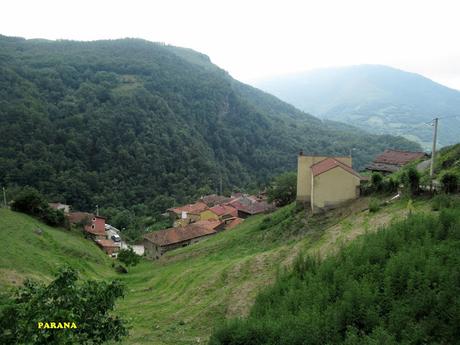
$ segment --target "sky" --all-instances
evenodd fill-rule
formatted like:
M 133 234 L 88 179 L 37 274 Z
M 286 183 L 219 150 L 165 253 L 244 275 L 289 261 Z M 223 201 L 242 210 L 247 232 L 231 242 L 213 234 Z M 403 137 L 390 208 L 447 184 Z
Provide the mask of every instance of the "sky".
M 364 64 L 382 64 L 421 74 L 447 86 L 460 90 L 460 0 L 417 1 L 407 0 L 348 0 L 284 1 L 234 0 L 230 1 L 208 0 L 90 0 L 2 0 L 0 9 L 0 34 L 30 38 L 90 40 L 133 37 L 191 48 L 208 55 L 215 64 L 228 71 L 233 77 L 250 84 L 262 79 L 320 68 Z

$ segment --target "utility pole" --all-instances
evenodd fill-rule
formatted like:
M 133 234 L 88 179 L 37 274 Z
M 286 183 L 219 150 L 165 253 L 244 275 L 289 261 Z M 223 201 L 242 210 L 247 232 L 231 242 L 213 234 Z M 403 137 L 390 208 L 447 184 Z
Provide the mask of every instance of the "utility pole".
M 438 118 L 435 118 L 433 121 L 434 128 L 433 135 L 432 152 L 431 157 L 430 172 L 430 176 L 431 186 L 432 184 L 434 170 L 434 166 L 436 149 L 437 132 L 438 124 Z
M 222 175 L 220 175 L 220 194 L 218 195 L 223 195 L 223 190 L 222 192 L 223 186 Z
M 6 196 L 6 192 L 5 187 L 1 187 L 3 188 L 3 197 L 4 205 L 5 209 L 7 207 Z

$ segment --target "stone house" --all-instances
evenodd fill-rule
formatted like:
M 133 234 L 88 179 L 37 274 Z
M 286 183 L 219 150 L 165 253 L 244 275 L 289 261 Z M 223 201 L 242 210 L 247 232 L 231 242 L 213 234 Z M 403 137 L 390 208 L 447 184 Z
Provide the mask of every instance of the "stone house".
M 166 252 L 177 248 L 184 247 L 202 240 L 215 234 L 223 228 L 223 223 L 215 220 L 202 220 L 185 226 L 156 231 L 149 233 L 144 236 L 143 244 L 145 249 L 145 254 L 147 258 L 154 259 L 158 259 Z

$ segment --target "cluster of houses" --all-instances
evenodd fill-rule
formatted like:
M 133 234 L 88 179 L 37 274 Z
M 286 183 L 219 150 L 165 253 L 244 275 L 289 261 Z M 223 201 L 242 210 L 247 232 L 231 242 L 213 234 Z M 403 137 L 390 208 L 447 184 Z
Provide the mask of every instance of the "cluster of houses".
M 166 252 L 173 249 L 186 246 L 199 241 L 215 234 L 221 231 L 231 229 L 242 222 L 246 218 L 253 215 L 270 212 L 275 208 L 273 204 L 267 202 L 265 196 L 261 195 L 257 196 L 238 193 L 230 197 L 226 197 L 214 194 L 203 197 L 194 203 L 183 206 L 168 209 L 167 212 L 173 223 L 173 227 L 168 229 L 151 232 L 145 235 L 143 242 L 146 256 L 151 259 L 158 259 Z
M 339 206 L 360 196 L 360 187 L 362 181 L 368 181 L 367 177 L 362 176 L 352 168 L 352 156 L 336 156 L 332 157 L 322 156 L 306 155 L 301 152 L 298 157 L 297 182 L 297 201 L 309 205 L 313 213 L 325 211 Z M 379 172 L 385 174 L 396 172 L 405 165 L 416 160 L 429 158 L 427 154 L 423 152 L 400 151 L 387 149 L 382 154 L 378 155 L 370 165 L 366 169 L 373 172 Z
M 171 218 L 173 228 L 151 232 L 146 234 L 143 239 L 142 254 L 151 259 L 158 259 L 167 251 L 192 244 L 222 231 L 234 228 L 248 217 L 254 215 L 274 211 L 274 205 L 267 202 L 266 196 L 262 194 L 257 196 L 237 193 L 227 197 L 214 194 L 202 197 L 194 203 L 168 209 L 165 215 Z M 298 157 L 297 182 L 297 201 L 309 205 L 313 213 L 325 211 L 339 206 L 360 196 L 361 181 L 368 180 L 352 169 L 352 156 L 324 156 L 306 155 L 301 151 Z M 94 241 L 107 255 L 116 255 L 122 244 L 116 230 L 106 223 L 106 218 L 92 213 L 82 212 L 71 212 L 69 205 L 58 203 L 50 203 L 50 207 L 63 211 L 70 223 L 82 226 L 86 235 Z M 385 152 L 377 156 L 367 169 L 374 172 L 389 173 L 395 172 L 405 165 L 415 160 L 427 158 L 426 154 L 422 152 L 414 152 L 390 150 L 385 150 Z M 110 227 L 115 230 L 115 235 L 110 231 Z
M 114 255 L 120 250 L 121 242 L 116 242 L 111 237 L 111 233 L 107 230 L 110 228 L 115 229 L 106 223 L 106 218 L 92 213 L 82 212 L 70 212 L 70 206 L 65 204 L 57 203 L 49 203 L 50 207 L 58 210 L 62 210 L 67 218 L 70 224 L 82 226 L 86 236 L 94 241 L 103 251 L 109 255 Z

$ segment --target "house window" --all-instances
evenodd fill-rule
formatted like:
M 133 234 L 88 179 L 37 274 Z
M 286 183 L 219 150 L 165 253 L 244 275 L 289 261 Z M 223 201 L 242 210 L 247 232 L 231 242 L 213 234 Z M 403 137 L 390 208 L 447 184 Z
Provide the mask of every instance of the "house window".
M 95 216 L 92 220 L 94 223 L 96 220 Z
M 95 229 L 95 225 L 94 224 L 90 227 L 93 229 Z

